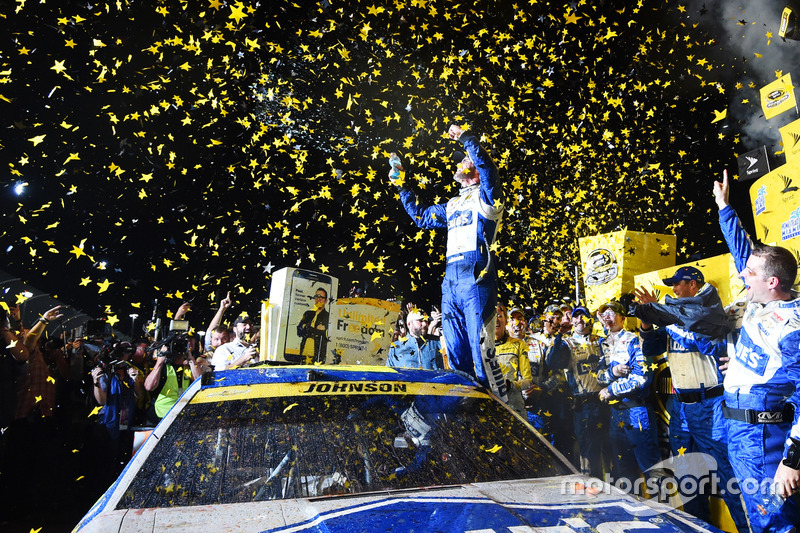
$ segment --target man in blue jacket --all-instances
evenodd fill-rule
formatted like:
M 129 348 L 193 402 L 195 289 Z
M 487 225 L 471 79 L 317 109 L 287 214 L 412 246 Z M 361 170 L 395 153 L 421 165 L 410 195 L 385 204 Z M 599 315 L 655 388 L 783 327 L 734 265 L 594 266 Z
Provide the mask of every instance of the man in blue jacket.
M 406 322 L 408 335 L 392 343 L 390 347 L 386 362 L 386 366 L 394 367 L 417 368 L 436 370 L 444 369 L 443 360 L 439 338 L 428 337 L 425 332 L 425 324 L 420 310 L 414 309 L 406 317 Z
M 671 286 L 676 297 L 666 296 L 664 304 L 659 304 L 656 296 L 643 287 L 635 291 L 639 305 L 633 306 L 631 314 L 641 320 L 642 353 L 647 357 L 656 357 L 665 352 L 671 373 L 673 392 L 668 402 L 670 445 L 673 457 L 673 465 L 679 488 L 689 489 L 681 495 L 684 510 L 706 521 L 711 519 L 709 508 L 710 484 L 694 484 L 682 481 L 692 476 L 697 477 L 700 469 L 716 467 L 726 504 L 739 531 L 748 531 L 747 521 L 738 493 L 738 487 L 728 458 L 726 423 L 722 414 L 723 377 L 719 369 L 721 357 L 725 357 L 727 344 L 725 338 L 732 328 L 716 289 L 705 281 L 703 273 L 697 268 L 689 266 L 679 268 L 672 277 L 662 280 L 665 285 Z M 694 454 L 709 454 L 717 464 L 705 464 L 702 457 Z
M 454 178 L 461 187 L 459 195 L 444 203 L 429 206 L 422 204 L 401 177 L 397 180 L 394 168 L 390 174 L 393 183 L 400 187 L 399 194 L 403 206 L 416 225 L 424 229 L 447 228 L 446 269 L 442 290 L 443 334 L 450 366 L 473 376 L 503 400 L 508 401 L 504 375 L 495 355 L 494 339 L 498 282 L 494 255 L 491 250 L 504 209 L 498 168 L 475 136 L 456 125 L 452 125 L 447 133 L 450 138 L 461 142 L 468 155 L 458 163 Z

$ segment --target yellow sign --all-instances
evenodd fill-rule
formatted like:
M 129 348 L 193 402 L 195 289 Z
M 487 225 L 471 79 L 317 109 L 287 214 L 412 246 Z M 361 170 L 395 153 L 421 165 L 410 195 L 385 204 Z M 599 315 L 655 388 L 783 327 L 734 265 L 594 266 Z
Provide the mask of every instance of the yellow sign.
M 798 245 L 789 245 L 784 242 L 800 237 L 800 160 L 795 160 L 779 167 L 755 181 L 750 190 L 756 233 L 756 238 L 765 243 L 774 242 L 782 246 L 792 247 Z
M 796 107 L 795 97 L 790 74 L 787 74 L 761 88 L 760 93 L 762 109 L 767 120 L 788 110 Z
M 378 394 L 452 396 L 467 397 L 483 397 L 487 395 L 469 386 L 395 381 L 312 381 L 299 383 L 276 383 L 204 388 L 192 399 L 192 403 L 212 403 L 221 401 L 244 400 L 264 398 L 305 396 L 312 395 L 371 395 Z
M 787 163 L 800 160 L 800 120 L 796 120 L 783 127 L 779 128 L 780 134 L 781 132 L 785 156 Z
M 622 294 L 631 292 L 635 287 L 634 276 L 658 268 L 670 267 L 675 264 L 676 236 L 670 235 L 647 233 L 623 230 L 579 239 L 579 244 L 585 289 L 587 307 L 593 311 L 607 301 L 619 298 Z

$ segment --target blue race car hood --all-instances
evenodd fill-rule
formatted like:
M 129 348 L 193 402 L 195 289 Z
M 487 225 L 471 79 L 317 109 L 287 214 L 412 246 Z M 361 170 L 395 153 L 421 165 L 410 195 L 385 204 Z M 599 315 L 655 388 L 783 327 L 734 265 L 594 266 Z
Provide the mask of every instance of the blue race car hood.
M 661 504 L 637 500 L 607 485 L 597 494 L 587 494 L 580 487 L 590 485 L 589 479 L 581 476 L 566 476 L 557 478 L 486 483 L 343 497 L 300 499 L 240 504 L 105 512 L 94 518 L 83 531 L 104 531 L 135 528 L 139 531 L 226 531 L 272 533 L 307 532 L 317 533 L 390 532 L 490 532 L 533 531 L 527 528 L 551 527 L 561 533 L 660 531 L 665 532 L 715 532 L 719 530 Z

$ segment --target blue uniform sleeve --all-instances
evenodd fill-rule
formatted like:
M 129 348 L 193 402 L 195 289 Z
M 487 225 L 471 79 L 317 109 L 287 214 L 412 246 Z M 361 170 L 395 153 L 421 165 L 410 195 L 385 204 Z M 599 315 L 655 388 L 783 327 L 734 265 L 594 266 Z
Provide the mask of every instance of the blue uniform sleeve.
M 719 358 L 727 356 L 727 340 L 725 337 L 717 339 L 704 336 L 696 335 L 694 341 L 697 351 L 702 354 L 712 356 L 719 362 Z
M 415 194 L 410 189 L 402 188 L 399 193 L 402 204 L 406 211 L 417 226 L 424 229 L 447 228 L 446 211 L 446 204 L 438 204 L 431 206 L 427 206 L 419 202 Z
M 647 365 L 637 337 L 628 345 L 629 362 L 630 372 L 628 376 L 618 378 L 609 385 L 609 391 L 615 396 L 628 396 L 638 391 L 643 390 L 650 384 L 651 374 Z
M 502 188 L 500 182 L 498 169 L 486 150 L 481 146 L 477 138 L 473 135 L 468 133 L 463 133 L 459 139 L 473 162 L 480 176 L 481 192 L 481 198 L 485 204 L 497 208 L 499 208 L 503 200 Z
M 796 330 L 782 338 L 779 344 L 781 355 L 782 366 L 790 383 L 794 384 L 794 391 L 787 401 L 794 405 L 794 420 L 788 437 L 800 440 L 800 330 Z
M 729 205 L 719 211 L 720 227 L 736 266 L 739 272 L 744 270 L 747 260 L 751 254 L 753 246 L 750 238 L 742 226 L 740 221 L 734 209 Z
M 394 341 L 390 346 L 386 360 L 386 367 L 393 367 L 397 366 L 396 346 Z
M 644 355 L 648 357 L 655 357 L 665 352 L 667 348 L 668 335 L 666 329 L 662 328 L 652 328 L 648 330 L 640 330 L 641 344 L 641 349 Z

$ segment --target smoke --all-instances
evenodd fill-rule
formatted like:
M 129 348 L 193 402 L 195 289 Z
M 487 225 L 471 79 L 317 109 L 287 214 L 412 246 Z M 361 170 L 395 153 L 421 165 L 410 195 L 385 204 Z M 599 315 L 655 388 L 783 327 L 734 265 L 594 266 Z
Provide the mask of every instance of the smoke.
M 718 0 L 714 1 L 688 0 L 686 14 L 689 23 L 696 23 L 716 41 L 714 49 L 709 52 L 718 68 L 717 75 L 729 98 L 728 119 L 727 126 L 741 135 L 741 153 L 766 145 L 768 152 L 773 153 L 782 150 L 779 128 L 798 118 L 797 112 L 788 111 L 769 120 L 764 117 L 761 107 L 759 89 L 777 78 L 776 72 L 793 74 L 793 84 L 797 87 L 800 80 L 800 42 L 791 40 L 784 42 L 778 35 L 781 13 L 789 0 Z

